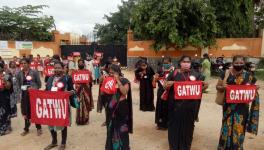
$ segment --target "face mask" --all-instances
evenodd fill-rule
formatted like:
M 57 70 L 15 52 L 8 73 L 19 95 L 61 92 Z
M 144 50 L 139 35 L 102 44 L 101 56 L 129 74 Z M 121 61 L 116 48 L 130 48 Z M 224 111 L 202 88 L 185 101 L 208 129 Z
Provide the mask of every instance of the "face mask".
M 169 69 L 171 66 L 171 64 L 163 64 L 163 68 L 165 69 Z
M 184 69 L 190 69 L 191 67 L 191 63 L 181 63 L 181 68 Z
M 236 71 L 240 71 L 244 69 L 244 65 L 233 65 L 233 67 Z
M 84 69 L 84 65 L 78 65 L 79 69 Z

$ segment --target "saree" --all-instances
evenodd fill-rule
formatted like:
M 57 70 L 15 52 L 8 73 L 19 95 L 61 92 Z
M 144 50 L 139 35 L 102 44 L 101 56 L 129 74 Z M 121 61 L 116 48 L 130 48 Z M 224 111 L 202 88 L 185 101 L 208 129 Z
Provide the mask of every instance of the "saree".
M 243 150 L 243 145 L 245 137 L 245 133 L 246 131 L 253 134 L 257 135 L 258 130 L 259 114 L 259 96 L 258 93 L 254 101 L 252 102 L 250 110 L 249 109 L 250 104 L 230 104 L 224 103 L 223 107 L 223 111 L 222 126 L 220 133 L 220 137 L 219 141 L 218 150 Z M 255 84 L 256 80 L 254 76 L 253 76 L 249 73 L 245 71 L 243 71 L 243 73 L 238 76 L 233 76 L 235 75 L 230 74 L 227 80 L 227 84 L 232 85 Z M 224 75 L 220 76 L 223 80 L 224 76 Z
M 128 150 L 130 149 L 129 142 L 129 133 L 133 133 L 133 120 L 132 107 L 132 103 L 131 88 L 128 80 L 122 77 L 121 81 L 123 85 L 129 84 L 129 90 L 126 98 L 119 91 L 115 94 L 111 96 L 112 98 L 109 104 L 108 105 L 108 109 L 107 114 L 109 119 L 107 122 L 107 137 L 106 141 L 105 150 Z M 125 99 L 120 100 L 120 98 L 125 98 Z

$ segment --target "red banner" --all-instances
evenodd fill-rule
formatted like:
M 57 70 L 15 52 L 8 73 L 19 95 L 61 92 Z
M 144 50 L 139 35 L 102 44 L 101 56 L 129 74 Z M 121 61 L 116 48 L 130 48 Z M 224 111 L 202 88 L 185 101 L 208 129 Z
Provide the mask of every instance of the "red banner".
M 45 66 L 44 72 L 45 76 L 50 76 L 54 75 L 54 67 L 52 66 L 47 66 L 46 68 Z
M 4 81 L 2 77 L 0 77 L 0 89 L 3 89 L 4 87 Z
M 69 126 L 69 93 L 65 92 L 58 92 L 44 91 L 36 90 L 30 89 L 32 90 L 29 90 L 30 101 L 31 109 L 31 121 L 36 124 L 39 124 L 53 126 Z
M 112 77 L 106 77 L 104 80 L 100 89 L 102 92 L 109 94 L 115 94 L 117 90 L 116 87 L 116 80 Z
M 82 83 L 80 84 L 84 83 L 88 83 L 91 82 L 91 78 L 90 80 L 91 75 L 90 71 L 86 70 L 77 70 L 79 71 L 74 71 L 72 74 L 73 83 L 77 84 Z
M 174 96 L 176 100 L 201 100 L 202 98 L 202 81 L 187 81 L 183 82 L 175 82 L 174 85 L 174 90 L 175 96 Z
M 255 98 L 257 90 L 256 92 L 256 88 L 257 89 L 255 85 L 227 85 L 226 90 L 226 103 L 248 103 L 252 102 Z

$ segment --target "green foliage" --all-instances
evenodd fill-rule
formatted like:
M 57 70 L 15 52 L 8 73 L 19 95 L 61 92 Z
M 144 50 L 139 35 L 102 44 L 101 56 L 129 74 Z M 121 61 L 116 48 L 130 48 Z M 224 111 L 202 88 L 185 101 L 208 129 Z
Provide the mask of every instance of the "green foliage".
M 264 70 L 257 70 L 256 73 L 256 78 L 259 80 L 264 80 Z
M 127 42 L 127 30 L 129 29 L 130 21 L 130 17 L 133 9 L 135 5 L 136 0 L 130 0 L 126 1 L 122 1 L 122 5 L 118 7 L 118 11 L 109 15 L 105 15 L 107 22 L 106 24 L 96 24 L 95 28 L 93 29 L 97 32 L 97 36 L 99 40 L 99 43 L 104 44 L 126 44 Z
M 217 24 L 218 28 L 217 37 L 222 38 L 235 38 L 248 37 L 252 37 L 254 32 L 254 19 L 253 21 L 254 15 L 254 4 L 252 0 L 210 0 L 212 5 L 215 9 L 215 13 L 217 17 Z
M 257 63 L 257 68 L 260 69 L 264 69 L 264 58 L 261 58 L 258 64 Z
M 264 3 L 262 0 L 262 3 L 259 2 L 255 4 L 255 20 L 256 28 L 257 30 L 264 29 Z
M 44 5 L 36 5 L 38 6 L 26 5 L 28 6 L 24 6 L 16 8 L 12 8 L 5 6 L 1 8 L 0 9 L 0 40 L 20 40 L 25 41 L 23 40 L 38 41 L 50 41 L 53 37 L 51 32 L 50 34 L 50 30 L 55 27 L 54 22 L 54 20 L 52 16 L 39 16 L 42 14 L 42 10 L 46 7 L 48 6 Z
M 150 39 L 155 41 L 153 46 L 156 51 L 160 50 L 163 46 L 167 48 L 171 45 L 175 45 L 181 48 L 187 45 L 191 45 L 197 47 L 207 47 L 215 43 L 215 35 L 217 30 L 216 23 L 216 19 L 213 8 L 211 7 L 209 2 L 205 0 L 161 0 L 139 0 L 132 17 L 132 23 L 134 27 L 134 31 L 136 35 L 138 35 L 143 39 Z

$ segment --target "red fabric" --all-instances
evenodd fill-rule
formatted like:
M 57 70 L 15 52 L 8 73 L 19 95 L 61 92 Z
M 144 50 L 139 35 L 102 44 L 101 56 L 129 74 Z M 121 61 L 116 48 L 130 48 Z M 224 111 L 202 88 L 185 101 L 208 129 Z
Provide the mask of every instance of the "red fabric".
M 33 60 L 30 65 L 30 68 L 33 70 L 37 70 L 38 64 L 35 60 Z
M 44 62 L 44 66 L 48 66 L 49 62 L 50 64 L 50 59 L 45 59 Z
M 175 82 L 174 85 L 174 92 L 175 100 L 200 100 L 202 97 L 202 81 L 186 81 L 182 82 Z
M 77 84 L 82 83 L 80 84 L 85 83 L 90 83 L 91 81 L 91 75 L 90 71 L 86 70 L 80 70 L 72 72 L 72 75 L 73 83 Z
M 255 85 L 227 85 L 226 90 L 226 103 L 249 103 L 251 102 L 255 99 L 257 90 L 255 89 L 257 89 Z
M 4 87 L 4 82 L 2 77 L 0 77 L 0 89 L 3 89 Z
M 29 92 L 31 108 L 31 122 L 38 124 L 53 126 L 69 126 L 69 93 L 65 92 L 59 92 L 43 91 L 30 89 Z
M 116 80 L 112 77 L 106 77 L 104 80 L 100 89 L 102 92 L 109 94 L 115 94 L 117 92 L 116 85 Z
M 46 76 L 50 76 L 54 75 L 54 67 L 52 66 L 46 66 L 44 70 L 45 77 Z
M 94 55 L 98 57 L 102 57 L 103 53 L 99 52 L 95 52 Z

